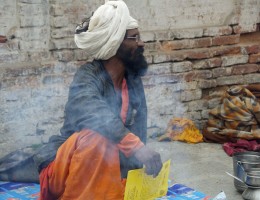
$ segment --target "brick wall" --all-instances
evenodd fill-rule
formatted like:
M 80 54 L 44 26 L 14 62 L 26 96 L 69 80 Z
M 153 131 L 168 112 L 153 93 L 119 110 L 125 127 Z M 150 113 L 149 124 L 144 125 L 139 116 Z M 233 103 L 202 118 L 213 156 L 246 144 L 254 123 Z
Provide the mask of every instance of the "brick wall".
M 132 14 L 139 21 L 142 37 L 146 44 L 146 55 L 150 68 L 147 75 L 143 78 L 149 111 L 148 120 L 149 135 L 163 132 L 169 119 L 174 116 L 185 116 L 195 121 L 197 125 L 201 128 L 207 119 L 207 111 L 219 103 L 219 95 L 230 85 L 255 83 L 259 82 L 260 40 L 257 31 L 257 26 L 260 22 L 259 12 L 260 8 L 260 2 L 256 0 L 239 0 L 235 1 L 217 0 L 206 1 L 202 0 L 159 0 L 126 0 Z M 0 156 L 20 147 L 46 142 L 49 136 L 58 133 L 63 121 L 63 114 L 64 106 L 67 100 L 68 87 L 77 68 L 88 59 L 82 50 L 77 49 L 73 40 L 73 34 L 75 26 L 84 17 L 88 17 L 104 0 L 84 0 L 2 0 L 0 7 L 0 102 Z

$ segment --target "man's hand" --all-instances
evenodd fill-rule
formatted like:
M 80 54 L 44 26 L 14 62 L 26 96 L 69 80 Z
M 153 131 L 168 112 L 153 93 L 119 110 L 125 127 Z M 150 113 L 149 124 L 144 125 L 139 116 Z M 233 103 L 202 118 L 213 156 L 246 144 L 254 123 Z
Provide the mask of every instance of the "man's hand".
M 135 156 L 137 159 L 138 160 L 144 164 L 146 168 L 146 173 L 149 175 L 153 175 L 153 177 L 156 177 L 159 173 L 162 167 L 162 163 L 161 159 L 160 154 L 152 150 L 145 146 L 144 146 L 135 153 Z

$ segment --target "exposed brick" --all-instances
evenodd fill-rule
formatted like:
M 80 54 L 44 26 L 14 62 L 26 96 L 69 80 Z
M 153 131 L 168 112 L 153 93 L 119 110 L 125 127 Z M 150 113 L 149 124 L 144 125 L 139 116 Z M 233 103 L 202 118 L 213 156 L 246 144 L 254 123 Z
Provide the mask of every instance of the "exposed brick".
M 177 73 L 191 71 L 192 69 L 192 63 L 190 61 L 186 61 L 184 62 L 176 62 L 172 63 L 171 73 Z
M 199 80 L 198 83 L 198 87 L 202 89 L 211 88 L 212 88 L 216 87 L 217 83 L 216 84 L 216 80 L 212 79 L 214 80 Z
M 240 34 L 242 29 L 240 25 L 237 25 L 232 27 L 234 35 L 235 34 Z
M 222 36 L 214 37 L 212 40 L 212 45 L 216 46 L 225 45 L 235 44 L 239 43 L 240 37 L 240 35 L 238 34 L 236 35 Z
M 53 17 L 52 20 L 52 26 L 56 28 L 67 27 L 69 23 L 69 21 L 67 17 L 65 16 L 55 16 L 57 17 Z
M 231 35 L 232 33 L 232 28 L 229 26 L 223 26 L 221 27 L 210 27 L 204 28 L 203 32 L 203 36 L 216 36 L 227 35 Z
M 41 16 L 46 15 L 48 14 L 47 9 L 45 11 L 45 7 L 41 4 L 22 4 L 24 3 L 20 4 L 20 15 L 25 16 Z
M 44 77 L 42 81 L 44 85 L 45 84 L 51 84 L 64 83 L 64 77 L 59 75 L 48 75 Z
M 189 40 L 185 39 L 187 40 L 183 40 L 169 41 L 165 41 L 161 43 L 161 49 L 165 51 L 170 51 L 174 50 L 183 49 L 191 48 L 190 41 L 191 40 Z
M 240 84 L 244 84 L 244 81 L 243 76 L 239 75 L 235 76 L 229 77 L 221 77 L 217 78 L 217 85 L 220 86 L 229 85 Z
M 254 83 L 260 83 L 260 73 L 257 73 L 253 74 L 249 74 L 244 76 L 245 83 L 249 84 Z
M 27 53 L 23 53 L 14 52 L 10 53 L 1 53 L 0 56 L 0 63 L 8 63 L 23 62 L 28 61 L 28 55 Z
M 256 44 L 256 45 L 247 46 L 245 47 L 247 54 L 255 54 L 260 53 L 260 45 Z
M 154 64 L 149 66 L 147 73 L 147 75 L 156 75 L 163 74 L 178 73 L 182 72 L 191 71 L 192 69 L 192 63 L 188 61 L 184 62 L 177 62 L 171 63 L 167 62 L 167 63 Z
M 193 68 L 196 69 L 206 69 L 213 68 L 221 66 L 222 62 L 222 59 L 217 57 L 218 58 L 212 58 L 199 61 L 194 61 Z
M 212 57 L 212 56 L 209 51 L 208 51 L 205 49 L 198 49 L 194 50 L 188 50 L 186 53 L 188 59 L 203 59 Z
M 60 38 L 73 37 L 74 33 L 74 30 L 75 29 L 66 27 L 64 28 L 55 29 L 51 30 L 51 37 L 56 39 Z
M 225 46 L 213 47 L 209 49 L 209 50 L 212 55 L 212 57 L 215 56 L 229 55 L 238 54 L 241 52 L 241 47 L 235 45 L 231 45 L 229 46 Z
M 251 54 L 249 58 L 249 63 L 259 63 L 260 61 L 260 53 L 256 54 Z
M 160 43 L 158 42 L 147 42 L 149 43 L 145 43 L 145 51 L 150 53 L 157 52 L 161 47 L 160 48 Z
M 230 66 L 238 64 L 244 64 L 248 62 L 248 60 L 249 56 L 247 55 L 232 55 L 228 56 L 223 56 L 222 59 L 222 65 L 223 67 Z
M 7 37 L 2 35 L 0 35 L 0 43 L 6 43 L 7 41 Z
M 221 98 L 215 98 L 208 100 L 208 103 L 209 109 L 212 109 L 218 106 L 221 102 Z
M 37 16 L 31 17 L 27 16 L 20 18 L 21 27 L 35 27 L 39 26 L 38 27 L 46 25 L 47 14 L 44 18 L 44 16 Z
M 188 105 L 188 111 L 200 111 L 208 107 L 208 103 L 207 100 L 194 100 L 196 101 L 189 102 Z
M 182 75 L 178 74 L 166 74 L 164 75 L 150 76 L 146 76 L 142 78 L 142 79 L 144 83 L 144 85 L 148 85 L 165 84 L 170 84 L 175 83 L 180 81 L 182 77 Z
M 37 61 L 40 62 L 38 61 L 49 60 L 50 58 L 51 52 L 47 51 L 43 51 L 43 48 L 42 51 L 34 51 L 28 52 L 29 60 L 30 61 L 34 61 L 32 62 Z
M 222 67 L 220 68 L 216 68 L 212 70 L 213 78 L 227 76 L 231 75 L 232 68 L 226 68 Z
M 205 37 L 207 38 L 201 38 L 195 39 L 191 42 L 193 42 L 192 48 L 200 48 L 212 46 L 212 39 L 209 37 Z
M 10 40 L 12 41 L 8 41 L 7 43 L 0 43 L 0 53 L 10 53 L 11 50 L 13 52 L 19 50 L 19 42 L 16 40 Z
M 59 16 L 64 15 L 64 11 L 65 7 L 60 5 L 61 4 L 56 4 L 58 5 L 51 5 L 50 14 L 53 16 Z
M 181 101 L 184 102 L 190 101 L 197 100 L 201 99 L 202 95 L 202 91 L 200 89 L 198 90 L 193 90 L 185 91 L 181 92 Z
M 17 37 L 20 38 L 25 41 L 39 40 L 43 40 L 43 37 L 46 41 L 46 35 L 50 34 L 49 33 L 49 31 L 47 27 L 32 27 L 28 28 L 23 28 L 18 30 L 17 33 Z
M 184 114 L 184 118 L 185 117 L 193 121 L 197 120 L 201 120 L 201 112 L 188 112 Z
M 161 47 L 161 49 L 168 51 L 172 50 L 185 49 L 199 48 L 208 47 L 212 45 L 212 43 L 211 38 L 199 38 L 197 39 L 185 39 L 181 40 L 169 41 L 162 42 Z
M 70 38 L 69 39 L 63 40 L 62 39 L 52 40 L 52 43 L 51 50 L 58 49 L 75 49 L 76 47 L 76 43 L 75 45 L 74 39 Z
M 203 29 L 201 28 L 196 28 L 194 29 L 186 29 L 176 30 L 172 30 L 172 34 L 173 38 L 181 39 L 186 38 L 193 38 L 202 37 L 203 35 Z
M 84 60 L 84 61 L 89 59 L 89 57 L 86 52 L 87 51 L 85 51 L 82 49 L 78 49 L 74 50 L 74 56 L 75 60 Z
M 186 58 L 186 54 L 181 52 L 167 53 L 162 53 L 158 52 L 157 54 L 153 55 L 153 62 L 156 63 L 166 62 L 173 61 L 182 61 Z
M 253 73 L 259 71 L 260 68 L 259 67 L 257 64 L 246 64 L 242 65 L 236 65 L 232 67 L 232 71 L 231 74 L 234 75 L 239 75 Z
M 43 40 L 26 41 L 20 41 L 20 49 L 26 51 L 31 51 L 40 50 L 38 51 L 45 49 L 45 50 L 49 49 L 49 44 L 47 39 L 45 39 Z
M 156 31 L 155 34 L 155 40 L 157 41 L 170 40 L 174 39 L 174 38 L 171 32 L 169 31 Z
M 208 79 L 212 77 L 212 72 L 209 70 L 201 70 L 199 71 L 195 71 L 189 72 L 184 74 L 184 77 L 185 81 L 189 82 L 192 81 L 202 79 Z
M 27 3 L 30 4 L 28 3 L 34 4 L 38 4 L 42 3 L 42 0 L 20 0 L 20 3 Z
M 67 50 L 63 51 L 54 51 L 53 53 L 53 57 L 58 60 L 61 61 L 66 62 L 74 60 L 74 52 L 70 50 Z

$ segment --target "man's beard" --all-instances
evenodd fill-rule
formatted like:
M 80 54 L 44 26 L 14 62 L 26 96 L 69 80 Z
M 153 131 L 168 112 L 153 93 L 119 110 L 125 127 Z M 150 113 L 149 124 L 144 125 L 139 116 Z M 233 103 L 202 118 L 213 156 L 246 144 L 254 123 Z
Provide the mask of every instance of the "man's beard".
M 144 50 L 144 48 L 142 47 L 138 47 L 132 55 L 132 52 L 129 50 L 123 50 L 123 48 L 119 48 L 117 55 L 118 53 L 118 55 L 122 60 L 126 68 L 127 72 L 134 75 L 143 76 L 146 74 L 148 67 L 147 61 L 146 60 L 143 54 Z

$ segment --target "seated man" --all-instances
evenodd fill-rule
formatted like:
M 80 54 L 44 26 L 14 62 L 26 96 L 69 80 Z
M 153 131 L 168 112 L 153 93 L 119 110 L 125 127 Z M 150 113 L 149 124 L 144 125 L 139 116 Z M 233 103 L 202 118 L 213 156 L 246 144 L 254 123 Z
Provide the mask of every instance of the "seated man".
M 145 167 L 147 174 L 157 176 L 161 169 L 162 165 L 160 154 L 146 147 L 147 117 L 147 109 L 141 77 L 147 69 L 147 64 L 143 55 L 144 49 L 144 44 L 140 37 L 137 21 L 130 16 L 126 4 L 122 1 L 107 1 L 104 5 L 100 6 L 91 18 L 89 22 L 85 21 L 76 29 L 75 40 L 77 46 L 85 51 L 90 57 L 95 58 L 93 62 L 85 64 L 79 68 L 70 87 L 69 95 L 65 110 L 65 120 L 61 132 L 61 136 L 53 136 L 48 144 L 44 146 L 34 158 L 39 167 L 41 191 L 41 200 L 63 199 L 61 200 L 118 200 L 124 198 L 124 185 L 128 170 Z

